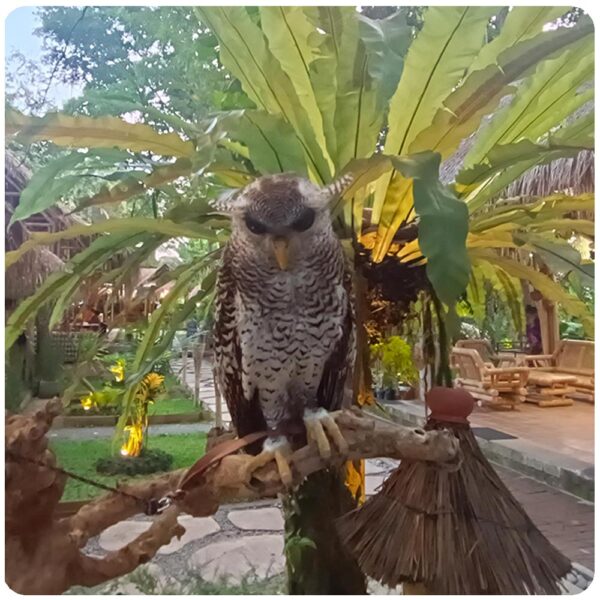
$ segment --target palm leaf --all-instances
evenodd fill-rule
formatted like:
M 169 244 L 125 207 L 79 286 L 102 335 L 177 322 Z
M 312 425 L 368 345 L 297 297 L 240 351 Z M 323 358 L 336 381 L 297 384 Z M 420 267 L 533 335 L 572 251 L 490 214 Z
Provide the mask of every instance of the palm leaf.
M 410 152 L 419 133 L 431 125 L 437 110 L 452 88 L 457 85 L 483 45 L 487 22 L 496 9 L 488 7 L 431 7 L 427 11 L 423 28 L 409 49 L 399 85 L 390 101 L 388 120 L 388 132 L 385 143 L 385 152 L 389 154 L 402 154 Z M 402 196 L 387 196 L 387 189 L 394 174 L 381 178 L 375 188 L 373 219 L 378 223 L 384 204 L 402 203 Z M 430 149 L 420 145 L 419 150 Z
M 466 205 L 455 197 L 449 188 L 442 185 L 439 179 L 440 156 L 429 151 L 403 157 L 398 157 L 381 154 L 375 155 L 368 159 L 358 159 L 350 162 L 343 171 L 353 173 L 355 180 L 344 196 L 351 196 L 359 186 L 363 187 L 386 170 L 395 168 L 406 187 L 406 194 L 411 196 L 415 212 L 419 219 L 419 232 L 418 243 L 420 250 L 427 260 L 427 275 L 440 299 L 450 305 L 463 293 L 468 282 L 470 268 L 465 246 L 468 229 L 468 213 Z M 379 239 L 373 252 L 373 261 L 383 260 L 392 241 L 395 230 L 389 228 L 385 233 L 385 237 Z
M 338 10 L 340 27 L 340 51 L 337 57 L 336 80 L 336 92 L 334 122 L 337 146 L 335 157 L 337 165 L 342 165 L 354 158 L 360 158 L 372 154 L 376 148 L 377 139 L 383 123 L 384 113 L 378 106 L 377 91 L 374 86 L 369 70 L 369 61 L 375 59 L 376 55 L 369 54 L 359 35 L 359 23 L 352 7 L 340 7 Z
M 468 204 L 470 212 L 476 211 L 489 200 L 497 195 L 514 181 L 534 167 L 550 163 L 557 159 L 576 155 L 583 150 L 593 148 L 594 113 L 579 118 L 569 124 L 565 125 L 538 144 L 525 140 L 510 144 L 496 146 L 490 149 L 482 163 L 470 168 L 464 168 L 457 174 L 455 190 Z
M 449 90 L 458 83 L 483 46 L 487 24 L 496 9 L 491 7 L 431 7 L 427 12 L 423 28 L 409 49 L 400 83 L 390 102 L 390 111 L 388 121 L 389 131 L 385 145 L 386 152 L 393 154 L 402 154 L 408 152 L 417 134 L 430 125 L 434 116 Z
M 309 122 L 317 142 L 325 158 L 329 164 L 329 170 L 333 173 L 334 166 L 327 149 L 322 116 L 313 86 L 311 74 L 311 65 L 320 56 L 320 48 L 324 42 L 323 37 L 313 26 L 306 13 L 315 9 L 301 7 L 260 6 L 261 26 L 262 30 L 268 41 L 269 48 L 291 81 L 299 101 L 305 110 Z
M 575 273 L 580 279 L 583 284 L 592 287 L 594 286 L 594 280 L 593 265 L 590 273 L 589 265 L 581 264 L 581 256 L 578 251 L 571 246 L 568 242 L 557 238 L 539 233 L 527 232 L 518 232 L 514 234 L 516 245 L 526 245 L 534 251 L 552 271 L 555 274 L 559 274 L 564 277 L 570 273 Z
M 553 219 L 562 217 L 571 212 L 584 211 L 593 211 L 595 203 L 594 194 L 587 194 L 576 196 L 570 196 L 562 194 L 558 194 L 543 198 L 533 200 L 529 203 L 517 204 L 512 203 L 501 207 L 496 207 L 490 212 L 486 212 L 471 217 L 470 229 L 472 233 L 485 231 L 503 225 L 512 223 L 521 226 L 527 226 L 535 222 L 541 224 Z
M 190 141 L 185 141 L 173 133 L 160 134 L 147 124 L 130 124 L 117 117 L 100 117 L 70 116 L 60 113 L 50 113 L 43 117 L 32 117 L 26 116 L 12 109 L 8 109 L 6 115 L 6 135 L 12 135 L 16 141 L 26 144 L 36 141 L 50 141 L 59 146 L 86 148 L 119 148 L 136 152 L 141 151 L 152 152 L 159 155 L 181 157 L 190 157 L 194 151 L 194 144 Z
M 464 160 L 464 166 L 469 167 L 482 161 L 490 150 L 496 145 L 516 142 L 522 139 L 536 140 L 562 121 L 593 96 L 593 91 L 578 93 L 579 87 L 593 76 L 594 59 L 593 54 L 593 37 L 587 37 L 576 42 L 558 56 L 540 63 L 533 74 L 522 82 L 509 105 L 496 112 L 494 117 L 477 138 Z
M 311 174 L 318 182 L 328 181 L 332 174 L 321 147 L 311 127 L 306 112 L 299 101 L 291 81 L 269 48 L 265 37 L 261 29 L 253 23 L 246 9 L 242 7 L 213 8 L 203 7 L 194 9 L 202 22 L 210 27 L 219 40 L 221 61 L 241 83 L 244 90 L 256 105 L 268 113 L 281 116 L 292 125 L 305 152 Z
M 230 114 L 224 118 L 223 125 L 228 127 L 230 138 L 242 143 L 247 150 L 248 156 L 254 167 L 259 173 L 268 174 L 283 172 L 293 172 L 303 175 L 307 175 L 309 171 L 306 163 L 304 149 L 295 134 L 292 126 L 281 117 L 267 114 L 263 111 L 245 110 Z M 209 171 L 214 172 L 212 166 Z
M 527 6 L 515 6 L 509 11 L 498 35 L 482 48 L 476 59 L 469 68 L 469 73 L 484 69 L 491 64 L 495 63 L 499 55 L 507 48 L 512 48 L 521 43 L 537 36 L 544 32 L 544 26 L 569 12 L 569 7 Z
M 158 219 L 139 217 L 121 219 L 110 219 L 89 225 L 75 225 L 65 230 L 51 233 L 32 233 L 30 238 L 16 250 L 5 254 L 5 263 L 6 269 L 16 262 L 24 253 L 37 246 L 52 244 L 60 240 L 71 239 L 79 237 L 91 236 L 102 233 L 129 233 L 142 231 L 167 235 L 173 237 L 181 237 L 200 238 L 212 240 L 218 240 L 217 236 L 209 229 L 193 223 L 183 224 L 177 223 L 167 219 Z
M 557 302 L 567 313 L 580 319 L 587 334 L 593 336 L 594 328 L 594 321 L 586 306 L 582 301 L 568 293 L 562 286 L 535 269 L 499 255 L 492 250 L 478 249 L 469 250 L 469 255 L 474 264 L 480 261 L 485 261 L 504 271 L 509 275 L 528 282 L 545 297 Z
M 575 27 L 544 31 L 530 38 L 526 36 L 512 45 L 501 46 L 492 42 L 484 47 L 463 82 L 449 94 L 437 112 L 430 127 L 422 131 L 414 141 L 414 151 L 429 149 L 440 152 L 444 159 L 456 151 L 461 141 L 475 132 L 479 126 L 482 117 L 495 109 L 500 99 L 512 90 L 507 85 L 524 77 L 534 66 L 550 57 L 558 57 L 575 42 L 584 38 L 593 36 L 593 25 L 589 19 L 583 18 Z M 529 10 L 522 7 L 515 7 L 508 16 L 521 10 Z M 515 31 L 509 37 L 517 39 L 519 33 Z M 492 49 L 499 50 L 495 58 Z M 520 23 L 527 28 L 527 20 Z M 518 26 L 518 20 L 515 16 L 514 24 Z
M 123 163 L 132 156 L 122 150 L 104 149 L 98 149 L 88 152 L 74 151 L 58 157 L 40 169 L 35 170 L 31 178 L 24 189 L 20 192 L 19 202 L 11 219 L 11 223 L 22 220 L 51 206 L 70 192 L 81 180 L 82 175 L 86 169 L 102 170 L 108 168 L 114 169 L 115 164 Z
M 123 413 L 117 424 L 116 430 L 118 434 L 125 426 L 132 407 L 138 387 L 143 378 L 152 368 L 154 363 L 170 346 L 178 328 L 196 309 L 198 303 L 213 290 L 216 278 L 216 269 L 211 270 L 201 281 L 201 290 L 180 304 L 181 298 L 193 287 L 200 273 L 205 270 L 209 262 L 201 260 L 187 267 L 186 273 L 178 277 L 175 285 L 163 300 L 157 310 L 153 313 L 143 338 L 136 352 L 132 367 L 132 372 L 125 382 L 126 388 L 122 401 Z M 168 327 L 164 328 L 168 313 L 173 311 L 168 321 Z
M 156 167 L 149 173 L 140 177 L 128 177 L 111 186 L 105 186 L 97 193 L 92 196 L 75 201 L 77 205 L 76 212 L 91 206 L 111 204 L 127 200 L 145 192 L 150 189 L 158 188 L 181 177 L 189 177 L 193 170 L 193 162 L 187 158 L 180 158 L 170 165 Z

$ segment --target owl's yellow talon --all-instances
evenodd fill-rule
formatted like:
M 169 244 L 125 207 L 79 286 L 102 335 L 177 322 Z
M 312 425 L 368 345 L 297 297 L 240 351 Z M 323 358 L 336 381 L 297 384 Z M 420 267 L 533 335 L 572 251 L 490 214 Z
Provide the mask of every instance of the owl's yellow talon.
M 309 443 L 313 441 L 316 443 L 320 457 L 324 460 L 328 461 L 331 457 L 331 446 L 320 421 L 316 420 L 306 420 L 305 422 L 307 433 L 307 439 Z
M 281 451 L 277 450 L 275 453 L 275 458 L 278 470 L 279 475 L 284 486 L 288 488 L 292 486 L 293 479 L 290 465 L 288 460 Z
M 272 440 L 268 439 L 265 443 L 263 451 L 252 459 L 245 468 L 245 480 L 249 482 L 252 478 L 255 471 L 265 466 L 270 462 L 275 460 L 279 476 L 285 487 L 291 487 L 293 480 L 292 473 L 289 461 L 287 457 L 292 454 L 291 448 L 286 439 L 280 440 L 281 439 Z
M 343 455 L 347 455 L 349 451 L 349 445 L 342 435 L 341 431 L 334 418 L 328 413 L 327 416 L 322 419 L 322 423 L 327 432 L 332 439 L 338 449 L 339 453 Z
M 328 433 L 340 454 L 344 455 L 348 453 L 349 447 L 333 417 L 324 409 L 318 409 L 316 410 L 306 410 L 304 417 L 304 421 L 307 433 L 307 441 L 316 443 L 320 457 L 326 461 L 330 461 L 332 452 L 330 442 L 327 436 Z

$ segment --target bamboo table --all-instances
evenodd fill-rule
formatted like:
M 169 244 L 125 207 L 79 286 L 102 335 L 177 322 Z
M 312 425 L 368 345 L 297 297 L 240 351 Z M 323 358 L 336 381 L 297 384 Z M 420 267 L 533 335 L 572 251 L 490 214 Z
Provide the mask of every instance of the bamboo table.
M 534 403 L 541 407 L 568 406 L 573 405 L 573 400 L 565 395 L 575 393 L 575 388 L 571 386 L 576 383 L 576 377 L 572 375 L 554 373 L 532 369 L 529 375 L 528 383 L 531 387 L 526 397 L 526 401 Z

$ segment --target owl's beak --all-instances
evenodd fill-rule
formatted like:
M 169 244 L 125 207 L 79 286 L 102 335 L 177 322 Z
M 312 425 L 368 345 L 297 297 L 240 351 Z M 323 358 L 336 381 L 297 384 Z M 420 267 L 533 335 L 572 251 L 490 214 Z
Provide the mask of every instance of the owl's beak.
M 281 270 L 287 270 L 289 260 L 288 253 L 288 246 L 289 242 L 287 238 L 279 236 L 277 236 L 272 239 L 273 248 L 276 260 L 278 265 Z

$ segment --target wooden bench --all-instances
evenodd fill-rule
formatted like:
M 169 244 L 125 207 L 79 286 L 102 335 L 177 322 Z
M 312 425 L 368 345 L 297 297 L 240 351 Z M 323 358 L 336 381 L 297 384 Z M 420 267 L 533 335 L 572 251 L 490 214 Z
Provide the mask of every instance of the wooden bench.
M 512 409 L 525 400 L 527 392 L 526 388 L 528 379 L 529 369 L 525 367 L 509 367 L 497 368 L 484 362 L 477 350 L 470 348 L 454 347 L 451 356 L 451 366 L 458 372 L 455 381 L 455 386 L 463 388 L 470 392 L 475 398 L 484 402 L 490 407 L 496 409 Z
M 524 364 L 531 369 L 530 382 L 534 382 L 539 376 L 543 382 L 546 373 L 565 378 L 564 383 L 568 389 L 563 395 L 567 397 L 590 402 L 594 402 L 594 341 L 562 340 L 553 355 L 531 355 L 524 357 Z

